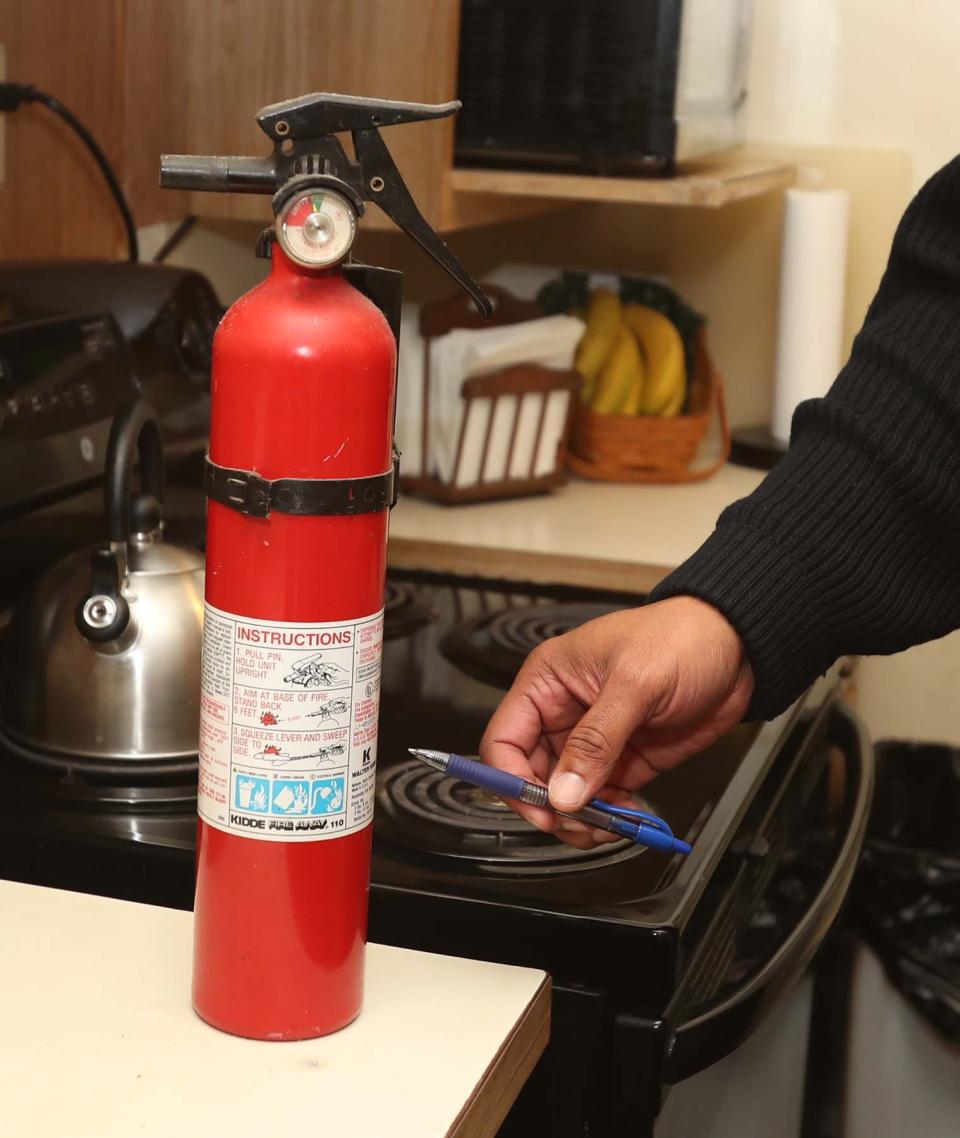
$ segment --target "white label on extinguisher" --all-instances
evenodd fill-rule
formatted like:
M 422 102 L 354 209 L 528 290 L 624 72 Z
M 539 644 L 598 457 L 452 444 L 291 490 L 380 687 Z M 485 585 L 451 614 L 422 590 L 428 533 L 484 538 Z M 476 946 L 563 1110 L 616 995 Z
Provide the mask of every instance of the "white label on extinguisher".
M 373 813 L 383 618 L 383 612 L 350 621 L 322 623 L 290 623 L 256 620 L 225 612 L 206 604 L 204 620 L 198 805 L 200 816 L 211 825 L 228 832 L 274 841 L 313 841 L 344 836 L 369 824 Z

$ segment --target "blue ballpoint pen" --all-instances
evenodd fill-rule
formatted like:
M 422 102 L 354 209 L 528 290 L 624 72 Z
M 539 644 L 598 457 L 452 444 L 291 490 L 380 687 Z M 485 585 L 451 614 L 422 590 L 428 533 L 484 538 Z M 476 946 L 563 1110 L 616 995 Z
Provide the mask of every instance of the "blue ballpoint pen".
M 511 799 L 549 810 L 654 849 L 686 855 L 691 852 L 691 845 L 675 837 L 666 822 L 655 816 L 636 809 L 612 804 L 596 798 L 581 810 L 568 813 L 557 811 L 550 805 L 547 788 L 478 761 L 455 754 L 431 750 L 409 748 L 411 754 L 450 777 L 456 778 L 506 799 Z

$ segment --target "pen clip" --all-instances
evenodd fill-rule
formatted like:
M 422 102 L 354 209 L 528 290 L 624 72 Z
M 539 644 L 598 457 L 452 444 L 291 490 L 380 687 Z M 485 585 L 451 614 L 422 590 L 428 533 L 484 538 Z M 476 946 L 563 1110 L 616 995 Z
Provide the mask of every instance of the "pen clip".
M 672 830 L 665 820 L 641 810 L 633 808 L 616 805 L 595 797 L 590 803 L 592 807 L 612 816 L 623 818 L 630 821 L 642 821 L 670 837 L 674 837 Z

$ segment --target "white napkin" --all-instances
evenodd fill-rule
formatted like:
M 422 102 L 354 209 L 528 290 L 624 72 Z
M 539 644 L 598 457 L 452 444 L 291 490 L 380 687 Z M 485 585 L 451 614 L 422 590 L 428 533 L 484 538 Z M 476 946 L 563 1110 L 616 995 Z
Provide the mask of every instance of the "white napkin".
M 572 367 L 574 351 L 585 327 L 579 319 L 567 316 L 553 316 L 498 328 L 456 330 L 434 340 L 431 345 L 430 448 L 426 471 L 451 483 L 461 426 L 464 430 L 464 449 L 456 484 L 462 486 L 487 481 L 547 474 L 553 469 L 557 445 L 566 422 L 568 399 L 564 390 L 549 395 L 537 456 L 531 455 L 542 408 L 542 397 L 532 393 L 522 397 L 516 438 L 509 470 L 505 467 L 518 396 L 505 396 L 497 400 L 494 425 L 491 431 L 486 463 L 480 470 L 492 400 L 475 399 L 465 423 L 466 405 L 461 395 L 462 381 L 472 375 L 485 374 L 518 363 L 534 363 L 565 370 Z M 404 304 L 398 356 L 396 435 L 403 472 L 417 476 L 423 469 L 422 441 L 424 341 L 419 332 L 420 304 Z

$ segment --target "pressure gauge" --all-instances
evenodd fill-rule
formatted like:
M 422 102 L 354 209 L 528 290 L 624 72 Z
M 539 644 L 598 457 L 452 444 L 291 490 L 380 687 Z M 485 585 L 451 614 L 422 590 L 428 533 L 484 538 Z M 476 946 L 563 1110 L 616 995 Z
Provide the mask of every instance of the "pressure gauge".
M 356 232 L 356 213 L 350 203 L 340 194 L 331 190 L 315 188 L 293 196 L 284 206 L 276 219 L 275 232 L 284 252 L 297 264 L 310 268 L 323 268 L 340 262 L 351 248 Z

